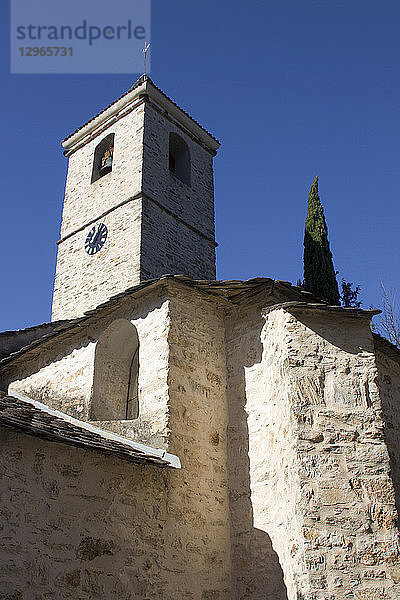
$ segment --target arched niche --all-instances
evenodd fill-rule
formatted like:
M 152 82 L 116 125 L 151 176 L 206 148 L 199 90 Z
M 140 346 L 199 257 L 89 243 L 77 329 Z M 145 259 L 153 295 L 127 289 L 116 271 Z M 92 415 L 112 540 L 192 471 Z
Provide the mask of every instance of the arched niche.
M 139 341 L 136 327 L 129 321 L 125 319 L 119 319 L 111 323 L 98 340 L 95 352 L 93 385 L 90 412 L 90 419 L 95 420 L 117 420 L 134 419 L 138 417 L 139 409 L 138 396 L 139 350 Z
M 94 154 L 93 163 L 91 184 L 112 171 L 114 150 L 114 142 L 115 134 L 111 133 L 101 140 L 100 143 L 96 146 Z
M 183 182 L 190 186 L 191 182 L 191 161 L 189 148 L 186 142 L 180 136 L 171 131 L 169 141 L 169 170 Z

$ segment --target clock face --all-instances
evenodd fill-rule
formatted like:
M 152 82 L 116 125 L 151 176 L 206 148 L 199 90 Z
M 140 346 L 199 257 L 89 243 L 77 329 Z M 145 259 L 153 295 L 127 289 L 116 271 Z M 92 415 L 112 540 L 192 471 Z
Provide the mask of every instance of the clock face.
M 102 223 L 98 223 L 92 227 L 87 236 L 85 242 L 85 249 L 88 254 L 92 255 L 98 252 L 102 247 L 107 239 L 107 235 L 108 231 L 106 226 Z

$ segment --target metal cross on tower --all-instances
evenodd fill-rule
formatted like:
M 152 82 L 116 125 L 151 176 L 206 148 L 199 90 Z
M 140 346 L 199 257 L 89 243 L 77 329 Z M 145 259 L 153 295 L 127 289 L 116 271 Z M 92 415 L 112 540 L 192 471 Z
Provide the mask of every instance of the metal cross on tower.
M 150 47 L 150 43 L 145 42 L 145 45 L 143 50 L 142 51 L 144 55 L 144 74 L 147 74 L 147 53 Z

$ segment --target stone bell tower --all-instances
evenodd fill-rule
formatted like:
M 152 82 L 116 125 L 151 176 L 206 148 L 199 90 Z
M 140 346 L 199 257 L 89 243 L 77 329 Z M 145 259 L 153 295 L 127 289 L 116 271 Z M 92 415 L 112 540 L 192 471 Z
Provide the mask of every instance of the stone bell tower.
M 219 146 L 218 141 L 172 101 L 145 74 L 120 98 L 73 133 L 62 142 L 69 161 L 53 298 L 52 320 L 76 317 L 106 301 L 111 297 L 142 281 L 168 274 L 184 274 L 197 279 L 215 279 L 215 252 L 213 160 Z

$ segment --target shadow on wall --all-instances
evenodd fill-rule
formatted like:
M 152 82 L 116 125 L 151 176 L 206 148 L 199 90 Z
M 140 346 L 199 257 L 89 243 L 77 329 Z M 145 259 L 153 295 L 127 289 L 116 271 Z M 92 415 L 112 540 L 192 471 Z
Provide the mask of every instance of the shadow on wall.
M 385 431 L 385 441 L 388 450 L 390 462 L 392 479 L 395 496 L 395 502 L 398 518 L 400 518 L 400 449 L 400 434 L 399 430 L 389 429 L 386 426 Z M 397 526 L 400 531 L 400 523 L 398 520 Z M 385 418 L 385 411 L 383 410 L 384 420 Z
M 253 333 L 251 341 L 247 346 L 252 348 L 248 356 L 242 355 L 244 344 L 240 331 L 228 342 L 228 356 L 233 358 L 234 363 L 228 364 L 228 373 L 230 381 L 228 392 L 229 420 L 228 433 L 228 458 L 230 486 L 230 503 L 232 534 L 231 548 L 232 558 L 232 600 L 288 600 L 287 591 L 279 558 L 272 545 L 271 539 L 268 533 L 253 526 L 254 521 L 251 499 L 250 480 L 249 435 L 247 423 L 245 381 L 245 368 L 262 361 L 262 346 L 260 342 L 261 331 L 263 324 L 260 319 L 260 325 Z M 237 363 L 238 354 L 233 351 L 235 344 L 240 344 L 240 369 Z
M 107 421 L 112 420 L 137 419 L 138 415 L 138 373 L 139 365 L 138 361 L 139 347 L 138 333 L 136 327 L 127 319 L 116 319 L 107 328 L 98 339 L 95 352 L 93 385 L 89 418 L 93 420 Z
M 147 303 L 144 299 L 141 307 L 132 306 L 132 298 L 128 296 L 126 300 L 116 304 L 114 311 L 99 311 L 92 317 L 85 318 L 74 328 L 43 341 L 39 352 L 34 348 L 31 354 L 25 354 L 0 368 L 0 390 L 8 391 L 10 384 L 18 380 L 22 380 L 36 374 L 41 370 L 56 364 L 65 357 L 69 357 L 75 352 L 81 350 L 98 341 L 110 325 L 119 319 L 140 320 L 145 320 L 151 312 L 161 308 L 165 300 L 162 295 L 154 296 L 150 294 Z M 52 372 L 51 383 L 56 385 L 42 384 L 39 377 L 37 384 L 30 385 L 28 390 L 19 390 L 27 393 L 33 399 L 44 403 L 53 408 L 60 410 L 77 418 L 88 419 L 87 404 L 81 388 L 75 384 L 71 386 L 72 377 L 68 370 L 64 368 L 57 371 L 57 379 Z M 85 412 L 77 411 L 75 407 L 85 405 Z M 55 387 L 63 388 L 63 394 L 57 394 Z M 67 397 L 64 389 L 71 389 Z M 134 398 L 136 390 L 132 390 Z
M 395 502 L 398 515 L 400 518 L 400 413 L 399 409 L 400 395 L 400 368 L 397 363 L 382 356 L 378 349 L 376 354 L 377 358 L 378 374 L 376 381 L 379 391 L 379 395 L 381 399 L 382 416 L 385 423 L 384 432 L 385 441 L 388 451 L 390 462 L 391 474 L 395 495 Z M 400 524 L 397 523 L 398 528 Z
M 0 461 L 6 480 L 12 479 L 19 482 L 18 495 L 11 486 L 5 488 L 1 498 L 1 508 L 10 518 L 4 520 L 0 542 L 0 599 L 16 600 L 37 598 L 117 600 L 138 599 L 163 600 L 165 583 L 162 567 L 165 549 L 163 536 L 159 534 L 155 535 L 155 522 L 164 525 L 167 518 L 165 485 L 158 466 L 136 465 L 95 451 L 47 441 L 15 431 L 3 429 L 0 433 Z
M 233 597 L 238 600 L 242 600 L 246 599 L 250 600 L 288 600 L 287 592 L 283 577 L 283 573 L 277 553 L 273 549 L 271 540 L 268 534 L 264 531 L 253 527 L 248 532 L 241 535 L 237 547 L 237 560 L 240 556 L 241 566 L 241 576 L 238 576 L 233 594 Z
M 315 311 L 309 310 L 292 309 L 287 311 L 294 315 L 296 319 L 313 332 L 319 337 L 328 342 L 342 351 L 351 354 L 358 354 L 362 351 L 372 352 L 372 339 L 369 327 L 369 317 L 356 317 L 353 318 L 349 315 L 344 315 L 341 321 L 339 313 L 332 313 L 316 309 Z M 362 340 L 362 346 L 360 346 L 360 319 L 363 319 L 365 336 Z

